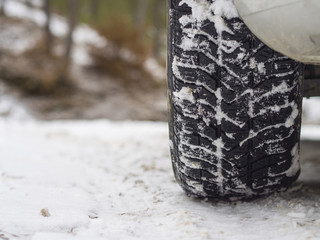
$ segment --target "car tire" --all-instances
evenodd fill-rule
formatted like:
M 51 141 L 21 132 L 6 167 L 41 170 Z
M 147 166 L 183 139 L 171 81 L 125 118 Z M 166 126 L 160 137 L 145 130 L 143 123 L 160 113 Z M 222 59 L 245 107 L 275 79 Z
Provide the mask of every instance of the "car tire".
M 204 198 L 213 198 L 234 200 L 249 199 L 288 189 L 293 182 L 298 178 L 300 170 L 299 159 L 299 149 L 301 114 L 301 88 L 303 65 L 284 56 L 268 47 L 255 37 L 237 15 L 231 0 L 224 0 L 226 9 L 215 5 L 222 0 L 169 0 L 168 11 L 168 76 L 169 122 L 172 164 L 176 180 L 188 195 Z

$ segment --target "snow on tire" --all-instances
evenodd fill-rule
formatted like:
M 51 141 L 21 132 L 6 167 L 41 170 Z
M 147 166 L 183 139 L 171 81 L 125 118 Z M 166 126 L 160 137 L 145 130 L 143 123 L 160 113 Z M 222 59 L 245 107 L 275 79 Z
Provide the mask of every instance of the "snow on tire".
M 253 35 L 238 16 L 231 0 L 169 0 L 168 74 L 171 152 L 173 167 L 177 181 L 188 194 L 199 197 L 235 199 L 246 199 L 285 190 L 296 180 L 300 172 L 299 159 L 299 144 L 301 109 L 301 85 L 302 65 L 270 49 Z

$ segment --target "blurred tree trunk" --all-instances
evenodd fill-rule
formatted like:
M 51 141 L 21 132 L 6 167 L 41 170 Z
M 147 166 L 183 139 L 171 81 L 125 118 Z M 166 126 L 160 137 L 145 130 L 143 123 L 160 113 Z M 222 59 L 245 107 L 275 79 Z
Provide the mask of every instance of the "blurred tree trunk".
M 44 3 L 44 10 L 46 17 L 45 32 L 46 50 L 47 54 L 49 55 L 51 54 L 52 46 L 52 39 L 53 41 L 52 34 L 50 29 L 51 17 L 51 0 L 45 0 Z
M 33 7 L 33 5 L 30 0 L 24 0 L 25 4 L 29 7 Z
M 91 0 L 90 5 L 91 18 L 95 21 L 97 21 L 99 17 L 99 0 Z
M 142 29 L 145 21 L 146 19 L 147 12 L 148 0 L 138 0 L 138 2 L 136 6 L 136 9 L 134 22 L 137 28 L 138 29 Z M 155 0 L 158 1 L 162 1 L 160 0 Z
M 162 40 L 162 19 L 164 8 L 166 2 L 162 0 L 155 0 L 154 4 L 153 25 L 153 37 L 152 35 L 153 43 L 152 45 L 153 49 L 153 55 L 155 58 L 159 60 L 161 53 L 162 44 L 161 38 Z
M 6 0 L 0 0 L 0 16 L 4 16 L 5 14 L 5 4 Z
M 68 0 L 68 22 L 69 28 L 66 39 L 65 51 L 64 60 L 64 74 L 68 74 L 69 69 L 70 65 L 70 58 L 72 50 L 73 44 L 73 35 L 75 27 L 76 27 L 78 15 L 78 7 L 79 1 L 77 0 Z

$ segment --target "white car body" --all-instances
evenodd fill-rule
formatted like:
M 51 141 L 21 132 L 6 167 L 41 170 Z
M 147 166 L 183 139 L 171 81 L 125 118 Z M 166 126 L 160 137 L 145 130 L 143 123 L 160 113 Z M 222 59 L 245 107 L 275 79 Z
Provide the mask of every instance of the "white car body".
M 241 17 L 248 27 L 260 40 L 273 49 L 291 58 L 304 63 L 311 64 L 320 64 L 320 0 L 233 0 Z

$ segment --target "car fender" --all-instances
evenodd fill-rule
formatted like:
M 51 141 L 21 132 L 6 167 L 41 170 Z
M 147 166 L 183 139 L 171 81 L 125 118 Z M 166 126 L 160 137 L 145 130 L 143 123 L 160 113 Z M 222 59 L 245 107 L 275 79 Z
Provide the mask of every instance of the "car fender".
M 265 0 L 234 0 L 235 4 L 240 16 L 248 27 L 260 40 L 273 49 L 291 58 L 304 63 L 313 64 L 320 64 L 320 0 L 279 0 L 275 1 Z

